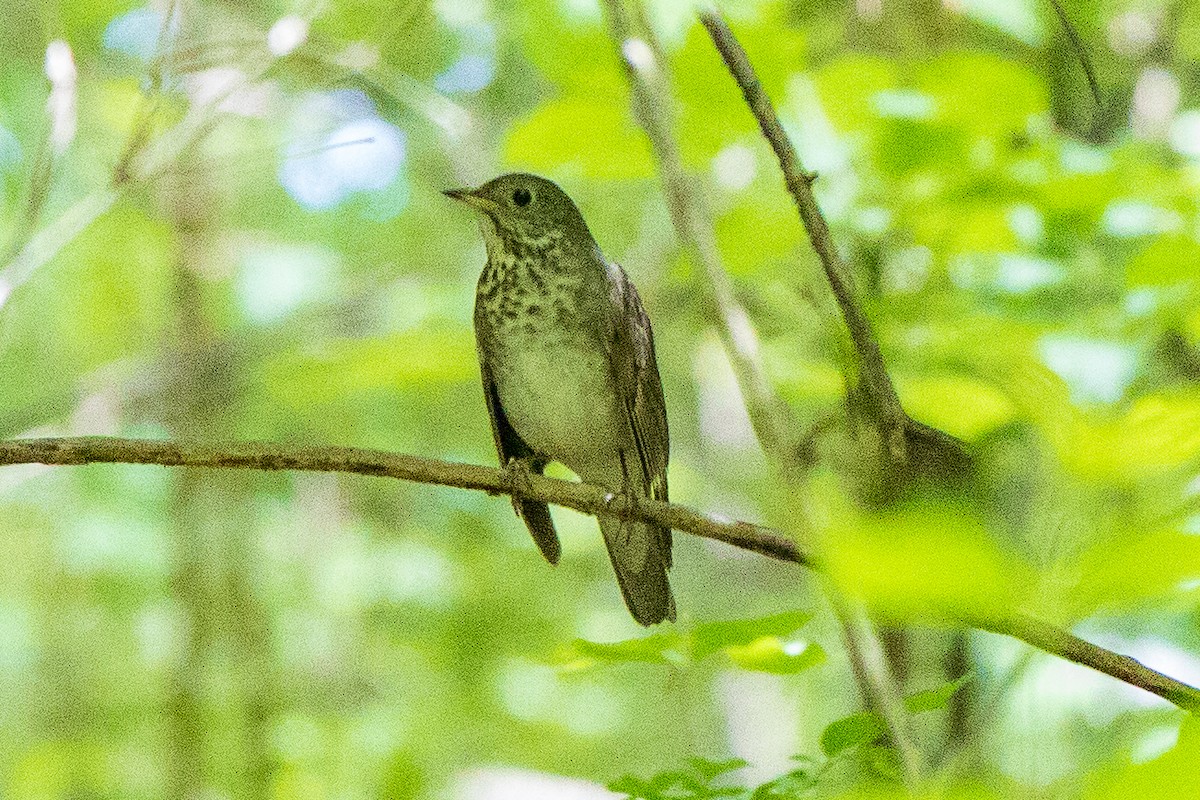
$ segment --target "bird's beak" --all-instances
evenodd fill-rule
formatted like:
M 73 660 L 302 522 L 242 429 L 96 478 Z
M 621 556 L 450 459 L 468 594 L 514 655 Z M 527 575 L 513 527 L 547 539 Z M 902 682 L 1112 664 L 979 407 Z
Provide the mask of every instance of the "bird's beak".
M 499 206 L 493 201 L 477 194 L 477 190 L 468 188 L 444 190 L 442 194 L 459 201 L 494 218 L 500 210 Z

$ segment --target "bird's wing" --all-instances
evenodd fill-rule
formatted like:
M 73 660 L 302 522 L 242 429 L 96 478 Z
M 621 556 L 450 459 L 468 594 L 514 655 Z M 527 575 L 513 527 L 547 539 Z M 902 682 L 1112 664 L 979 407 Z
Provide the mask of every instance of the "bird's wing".
M 614 315 L 610 323 L 611 344 L 609 349 L 614 378 L 632 431 L 638 458 L 637 471 L 645 496 L 664 501 L 668 501 L 667 472 L 669 456 L 669 433 L 662 385 L 656 359 L 652 328 L 635 287 L 618 264 L 610 264 L 609 271 Z M 668 531 L 667 548 L 668 555 L 670 544 Z
M 545 462 L 535 458 L 536 453 L 516 432 L 509 423 L 501 404 L 491 369 L 481 346 L 478 350 L 484 394 L 496 448 L 501 466 L 506 468 L 512 459 L 526 460 L 532 471 L 541 475 Z M 512 501 L 515 510 L 525 523 L 532 537 L 546 559 L 552 564 L 557 564 L 560 556 L 560 545 L 555 528 L 546 503 L 520 498 L 514 495 Z

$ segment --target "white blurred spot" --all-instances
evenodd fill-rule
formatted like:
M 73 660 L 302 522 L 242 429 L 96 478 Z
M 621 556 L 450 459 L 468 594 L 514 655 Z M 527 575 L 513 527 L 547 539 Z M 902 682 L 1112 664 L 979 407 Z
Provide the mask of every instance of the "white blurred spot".
M 697 349 L 694 356 L 693 369 L 698 388 L 699 422 L 702 435 L 709 441 L 719 446 L 733 446 L 745 449 L 755 448 L 757 441 L 751 422 L 745 408 L 740 390 L 735 376 L 723 349 L 715 342 L 710 339 L 703 342 Z
M 380 54 L 377 47 L 366 42 L 358 41 L 351 43 L 334 58 L 334 62 L 349 69 L 362 72 L 377 66 L 380 60 Z
M 51 122 L 50 140 L 56 153 L 62 153 L 73 139 L 76 131 L 76 94 L 77 72 L 72 52 L 69 45 L 63 40 L 54 40 L 49 43 L 46 50 L 44 64 L 45 73 L 52 86 L 47 102 L 47 109 Z
M 1154 290 L 1147 288 L 1133 290 L 1127 293 L 1123 305 L 1126 313 L 1134 317 L 1147 315 L 1155 311 L 1160 305 L 1160 298 Z
M 577 779 L 543 773 L 511 767 L 484 767 L 467 770 L 458 776 L 450 793 L 451 800 L 616 800 L 621 797 L 596 784 Z
M 1062 279 L 1063 271 L 1057 264 L 1046 259 L 1014 254 L 1005 254 L 1000 257 L 996 277 L 996 285 L 1003 292 L 1014 294 L 1021 294 L 1051 285 Z
M 856 11 L 859 16 L 869 21 L 876 21 L 882 16 L 883 6 L 882 0 L 856 0 L 855 5 Z
M 279 176 L 282 185 L 297 202 L 310 209 L 325 209 L 335 207 L 352 193 L 379 191 L 393 185 L 406 159 L 406 138 L 403 131 L 377 117 L 369 117 L 345 123 L 328 136 L 315 150 L 291 153 L 281 165 Z
M 1114 50 L 1126 56 L 1135 56 L 1147 50 L 1158 38 L 1158 23 L 1141 10 L 1132 10 L 1114 17 L 1108 23 L 1108 38 Z
M 1010 209 L 1007 216 L 1010 228 L 1024 244 L 1035 245 L 1041 242 L 1044 234 L 1044 221 L 1041 213 L 1036 207 L 1026 204 L 1017 204 Z
M 882 276 L 884 292 L 891 294 L 903 294 L 916 292 L 923 286 L 931 273 L 933 258 L 931 250 L 922 245 L 902 248 L 886 261 Z
M 239 273 L 238 294 L 247 317 L 258 324 L 270 324 L 282 319 L 299 307 L 325 296 L 330 290 L 334 255 L 318 248 L 288 247 L 281 246 L 249 250 L 245 256 Z
M 520 720 L 534 720 L 545 714 L 551 708 L 558 681 L 557 675 L 551 667 L 521 659 L 513 659 L 506 664 L 498 678 L 498 690 L 505 708 L 510 715 Z
M 439 91 L 447 93 L 459 92 L 474 93 L 486 88 L 495 77 L 495 58 L 490 54 L 481 54 L 469 53 L 462 56 L 444 72 L 435 77 L 434 84 Z
M 266 112 L 272 91 L 272 84 L 266 83 L 251 85 L 243 71 L 235 67 L 216 67 L 183 76 L 185 89 L 194 106 L 215 104 L 218 111 L 249 117 L 263 116 Z
M 1171 125 L 1169 136 L 1169 140 L 1173 149 L 1180 154 L 1194 158 L 1200 158 L 1200 110 L 1191 109 L 1179 113 Z
M 267 36 L 268 48 L 272 54 L 278 57 L 284 56 L 292 52 L 307 40 L 309 29 L 308 21 L 298 16 L 290 15 L 279 19 L 270 29 Z
M 657 68 L 653 51 L 645 40 L 638 38 L 629 38 L 622 44 L 622 53 L 626 61 L 636 70 L 640 72 L 649 72 Z
M 0 279 L 0 308 L 2 308 L 12 293 L 12 287 L 10 283 L 4 279 Z
M 145 61 L 150 60 L 154 55 L 159 34 L 162 28 L 163 16 L 158 12 L 148 8 L 138 8 L 112 19 L 105 28 L 102 39 L 105 47 Z M 172 19 L 173 24 L 178 19 Z
M 739 775 L 748 783 L 753 784 L 773 778 L 794 768 L 793 756 L 806 750 L 798 734 L 802 726 L 794 687 L 787 686 L 779 676 L 751 672 L 727 671 L 720 675 L 715 688 L 725 713 L 731 753 L 751 763 Z
M 1172 73 L 1162 67 L 1152 66 L 1146 68 L 1140 76 L 1134 90 L 1132 107 L 1130 113 L 1130 121 L 1134 134 L 1143 138 L 1161 138 L 1166 136 L 1179 104 L 1181 93 L 1178 81 Z
M 1179 215 L 1172 211 L 1140 201 L 1128 200 L 1113 200 L 1107 207 L 1102 218 L 1102 225 L 1109 234 L 1119 237 L 1132 237 L 1166 233 L 1176 230 L 1183 224 Z
M 74 84 L 78 76 L 70 47 L 64 40 L 54 40 L 49 43 L 46 50 L 44 67 L 47 78 L 53 85 L 66 84 Z
M 1112 168 L 1112 158 L 1107 152 L 1097 147 L 1093 147 L 1069 140 L 1063 143 L 1059 159 L 1062 169 L 1067 172 L 1079 174 L 1100 174 Z
M 442 22 L 451 27 L 466 27 L 483 21 L 489 13 L 489 3 L 482 0 L 433 0 L 433 10 Z
M 712 162 L 712 168 L 714 176 L 719 184 L 733 190 L 742 190 L 751 184 L 757 175 L 757 166 L 755 154 L 749 147 L 739 144 L 734 144 L 725 147 L 715 156 Z
M 1038 350 L 1042 361 L 1070 386 L 1072 400 L 1076 402 L 1113 403 L 1119 401 L 1136 373 L 1136 359 L 1134 351 L 1129 346 L 1107 341 L 1062 337 L 1045 337 L 1039 344 Z
M 454 566 L 443 553 L 427 545 L 415 542 L 408 542 L 394 547 L 380 558 L 377 567 L 381 571 L 384 597 L 391 602 L 409 602 L 432 608 L 446 608 L 453 603 L 458 592 Z
M 913 90 L 884 90 L 876 93 L 871 97 L 871 104 L 877 115 L 887 118 L 928 119 L 933 118 L 937 108 L 935 97 L 928 94 Z

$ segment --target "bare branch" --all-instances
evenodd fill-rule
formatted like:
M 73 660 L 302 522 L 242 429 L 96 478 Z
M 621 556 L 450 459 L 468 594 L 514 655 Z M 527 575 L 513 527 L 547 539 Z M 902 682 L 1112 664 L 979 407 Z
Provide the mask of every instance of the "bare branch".
M 787 408 L 774 391 L 762 365 L 759 340 L 747 314 L 737 298 L 721 257 L 710 212 L 684 169 L 674 131 L 674 120 L 669 110 L 674 103 L 665 61 L 653 31 L 646 29 L 640 37 L 633 35 L 631 23 L 620 0 L 606 0 L 605 7 L 611 35 L 632 90 L 634 114 L 651 143 L 672 222 L 682 248 L 697 260 L 707 278 L 718 315 L 717 329 L 734 371 L 756 435 L 765 452 L 776 460 L 776 465 L 788 471 L 804 460 L 802 438 L 796 436 Z
M 960 443 L 952 436 L 912 421 L 902 407 L 884 363 L 878 341 L 870 322 L 854 296 L 848 270 L 837 249 L 811 187 L 815 176 L 805 170 L 754 70 L 745 51 L 721 16 L 715 12 L 703 12 L 700 18 L 740 90 L 779 162 L 788 191 L 792 196 L 812 246 L 817 255 L 850 334 L 858 359 L 858 375 L 851 406 L 863 410 L 878 428 L 885 459 L 886 474 L 894 475 L 915 460 L 960 472 L 970 461 Z
M 217 445 L 107 437 L 78 437 L 70 438 L 35 438 L 0 441 L 0 466 L 16 464 L 83 465 L 94 463 L 122 463 L 170 466 L 349 473 L 508 495 L 515 494 L 573 509 L 587 514 L 610 513 L 635 517 L 781 560 L 812 566 L 813 558 L 786 536 L 762 526 L 710 516 L 683 506 L 640 497 L 635 504 L 600 487 L 555 479 L 535 474 L 519 477 L 520 487 L 514 487 L 511 475 L 505 470 L 367 449 L 339 447 L 291 447 L 265 443 L 236 443 Z
M 1064 29 L 1073 48 L 1079 58 L 1087 79 L 1094 102 L 1098 108 L 1103 105 L 1101 92 L 1092 62 L 1083 41 L 1059 0 L 1049 0 Z
M 331 447 L 293 447 L 262 443 L 212 445 L 104 437 L 37 438 L 0 441 L 0 466 L 20 464 L 81 465 L 96 463 L 119 463 L 193 467 L 332 472 L 347 473 L 488 492 L 494 495 L 517 495 L 574 509 L 587 514 L 608 513 L 624 514 L 777 559 L 819 569 L 814 557 L 781 532 L 759 525 L 707 515 L 684 506 L 641 498 L 634 505 L 600 487 L 533 475 L 523 476 L 514 482 L 509 473 L 499 469 L 359 448 Z M 1094 645 L 1048 623 L 1021 613 L 1001 619 L 985 618 L 961 619 L 964 623 L 982 630 L 1014 637 L 1048 653 L 1091 668 L 1152 693 L 1194 713 L 1200 713 L 1200 689 L 1168 677 L 1128 657 Z
M 534 475 L 522 476 L 515 482 L 505 470 L 367 449 L 339 447 L 293 447 L 262 443 L 243 443 L 212 445 L 105 437 L 37 438 L 0 441 L 0 466 L 20 464 L 81 465 L 96 463 L 119 463 L 210 468 L 311 471 L 347 473 L 487 492 L 494 495 L 517 495 L 574 509 L 587 514 L 610 513 L 624 514 L 777 559 L 819 570 L 817 560 L 785 534 L 767 527 L 705 514 L 681 505 L 640 498 L 633 504 L 601 487 Z M 1004 618 L 965 618 L 959 621 L 979 629 L 1016 638 L 1046 652 L 1091 668 L 1152 693 L 1194 713 L 1200 713 L 1200 689 L 1168 677 L 1128 657 L 1094 645 L 1048 623 L 1021 613 Z

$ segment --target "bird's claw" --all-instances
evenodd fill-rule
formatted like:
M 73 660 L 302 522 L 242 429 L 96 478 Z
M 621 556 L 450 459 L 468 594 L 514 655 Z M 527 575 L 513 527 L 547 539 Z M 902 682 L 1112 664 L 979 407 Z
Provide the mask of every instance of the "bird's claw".
M 510 494 L 515 497 L 528 496 L 532 491 L 532 459 L 526 458 L 510 458 L 503 469 L 505 482 Z

